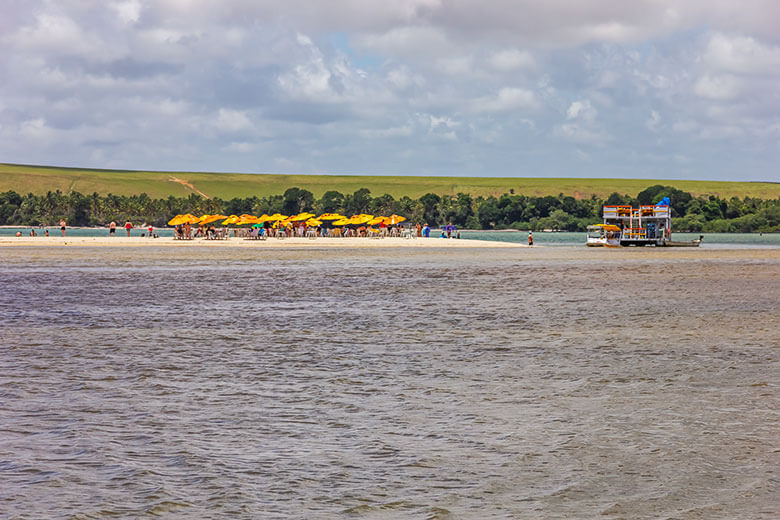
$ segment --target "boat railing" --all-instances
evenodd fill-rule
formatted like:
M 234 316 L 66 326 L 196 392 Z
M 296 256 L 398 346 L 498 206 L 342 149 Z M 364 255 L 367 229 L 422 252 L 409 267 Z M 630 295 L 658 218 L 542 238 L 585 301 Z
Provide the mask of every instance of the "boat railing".
M 626 228 L 623 232 L 624 238 L 629 239 L 646 239 L 646 228 Z
M 617 205 L 613 206 L 603 206 L 603 214 L 604 218 L 630 217 L 632 208 L 631 206 L 621 205 Z
M 639 210 L 635 212 L 635 216 L 648 217 L 669 217 L 669 206 L 654 206 L 650 205 L 648 206 L 640 206 Z

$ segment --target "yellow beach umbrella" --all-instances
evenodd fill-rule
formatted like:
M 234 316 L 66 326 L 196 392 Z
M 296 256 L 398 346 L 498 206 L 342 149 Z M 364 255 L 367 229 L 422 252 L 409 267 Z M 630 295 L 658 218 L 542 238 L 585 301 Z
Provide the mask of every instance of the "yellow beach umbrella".
M 205 215 L 201 217 L 200 224 L 208 224 L 221 220 L 228 218 L 227 216 L 219 214 L 214 214 L 216 215 Z
M 355 225 L 364 224 L 370 221 L 374 218 L 373 215 L 362 214 L 360 215 L 356 215 L 352 216 L 349 220 L 351 224 L 357 224 Z
M 222 222 L 223 225 L 227 225 L 234 224 L 241 218 L 235 215 L 232 215 L 226 219 Z
M 252 215 L 244 214 L 240 216 L 239 216 L 238 220 L 234 223 L 237 225 L 241 225 L 252 224 L 258 223 L 258 217 Z
M 340 214 L 334 213 L 325 213 L 316 218 L 319 220 L 324 221 L 329 220 L 338 220 L 345 219 L 346 217 Z
M 173 226 L 183 224 L 184 215 L 180 214 L 179 214 L 174 217 L 168 222 L 168 225 Z
M 379 216 L 372 219 L 367 222 L 366 224 L 370 226 L 371 226 L 383 223 L 381 222 L 386 222 L 386 217 Z
M 269 216 L 268 216 L 267 220 L 276 222 L 285 220 L 289 217 L 288 216 L 277 213 L 276 214 Z
M 339 226 L 347 225 L 352 223 L 350 219 L 346 218 L 341 218 L 343 219 L 336 220 L 332 222 L 332 225 Z
M 200 222 L 200 217 L 198 217 L 194 215 L 188 213 L 188 214 L 184 215 L 183 221 L 182 223 L 196 224 L 196 223 Z
M 394 214 L 389 217 L 389 221 L 390 222 L 386 221 L 387 224 L 397 224 L 406 220 L 407 220 L 406 217 Z
M 305 212 L 304 212 L 297 215 L 289 217 L 288 221 L 293 222 L 304 221 L 309 219 L 316 216 L 314 215 L 316 214 Z
M 306 220 L 305 224 L 309 227 L 315 227 L 320 226 L 322 225 L 322 221 L 315 219 L 311 218 L 307 220 Z

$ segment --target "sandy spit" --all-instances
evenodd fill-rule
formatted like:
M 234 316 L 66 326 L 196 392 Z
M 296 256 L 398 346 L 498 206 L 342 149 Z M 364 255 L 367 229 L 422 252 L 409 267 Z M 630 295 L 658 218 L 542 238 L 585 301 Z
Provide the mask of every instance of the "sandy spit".
M 59 236 L 41 237 L 0 237 L 0 247 L 31 246 L 44 246 L 133 247 L 203 247 L 226 248 L 246 247 L 251 248 L 305 248 L 309 247 L 364 248 L 396 248 L 400 247 L 419 248 L 511 248 L 528 247 L 527 245 L 495 241 L 445 239 L 437 238 L 423 238 L 409 239 L 388 237 L 379 239 L 361 238 L 287 238 L 283 239 L 271 238 L 264 240 L 252 240 L 234 237 L 227 240 L 207 240 L 203 239 L 185 240 L 177 240 L 171 237 L 164 237 L 153 239 L 142 237 L 64 237 Z

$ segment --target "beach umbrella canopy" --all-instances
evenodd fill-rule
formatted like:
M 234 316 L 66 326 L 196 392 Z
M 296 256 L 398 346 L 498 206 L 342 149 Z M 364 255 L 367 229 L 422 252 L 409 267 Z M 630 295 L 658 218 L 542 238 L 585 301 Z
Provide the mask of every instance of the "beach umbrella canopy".
M 325 221 L 338 220 L 345 219 L 346 217 L 342 215 L 335 213 L 325 213 L 316 218 L 318 219 L 317 220 Z
M 200 224 L 208 224 L 221 220 L 228 218 L 227 216 L 219 214 L 214 214 L 216 215 L 205 215 L 201 217 Z
M 191 214 L 184 214 L 182 223 L 187 224 L 187 223 L 191 224 L 195 224 L 199 222 L 201 218 Z
M 370 226 L 380 224 L 383 222 L 387 223 L 387 221 L 388 217 L 379 216 L 372 219 L 367 222 L 366 224 Z
M 350 224 L 354 224 L 358 225 L 360 224 L 364 224 L 370 221 L 374 218 L 373 215 L 362 214 L 360 215 L 355 215 L 350 218 L 349 221 Z
M 406 220 L 407 220 L 406 217 L 394 214 L 387 218 L 390 220 L 385 222 L 388 224 L 397 224 Z
M 351 219 L 345 218 L 341 218 L 343 219 L 336 220 L 331 223 L 336 226 L 341 226 L 351 224 Z
M 276 222 L 285 220 L 289 217 L 288 216 L 277 213 L 275 214 L 267 217 L 266 221 L 271 221 Z
M 316 214 L 305 212 L 304 212 L 297 215 L 289 217 L 288 221 L 293 222 L 304 221 L 309 219 L 316 216 L 314 215 Z
M 227 225 L 234 224 L 241 218 L 235 215 L 232 215 L 226 219 L 222 222 L 223 225 Z
M 173 226 L 179 225 L 184 223 L 184 215 L 180 214 L 178 214 L 168 222 L 168 225 Z
M 309 227 L 315 227 L 320 226 L 322 225 L 322 221 L 315 219 L 311 218 L 307 220 L 306 220 L 305 224 Z
M 251 215 L 245 214 L 240 216 L 237 222 L 234 223 L 237 225 L 254 224 L 259 223 L 258 221 L 258 217 Z

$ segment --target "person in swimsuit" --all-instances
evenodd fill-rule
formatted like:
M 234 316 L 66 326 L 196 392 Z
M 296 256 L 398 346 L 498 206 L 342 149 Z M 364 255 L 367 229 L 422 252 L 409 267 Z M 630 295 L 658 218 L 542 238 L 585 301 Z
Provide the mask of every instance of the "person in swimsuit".
M 116 229 L 117 225 L 115 221 L 111 221 L 109 225 L 109 236 L 115 236 Z
M 130 230 L 131 230 L 133 226 L 131 222 L 129 221 L 127 221 L 125 225 L 125 228 L 127 232 L 127 237 L 130 237 Z
M 62 236 L 65 237 L 66 233 L 66 221 L 63 219 L 62 218 L 59 222 L 61 229 Z

